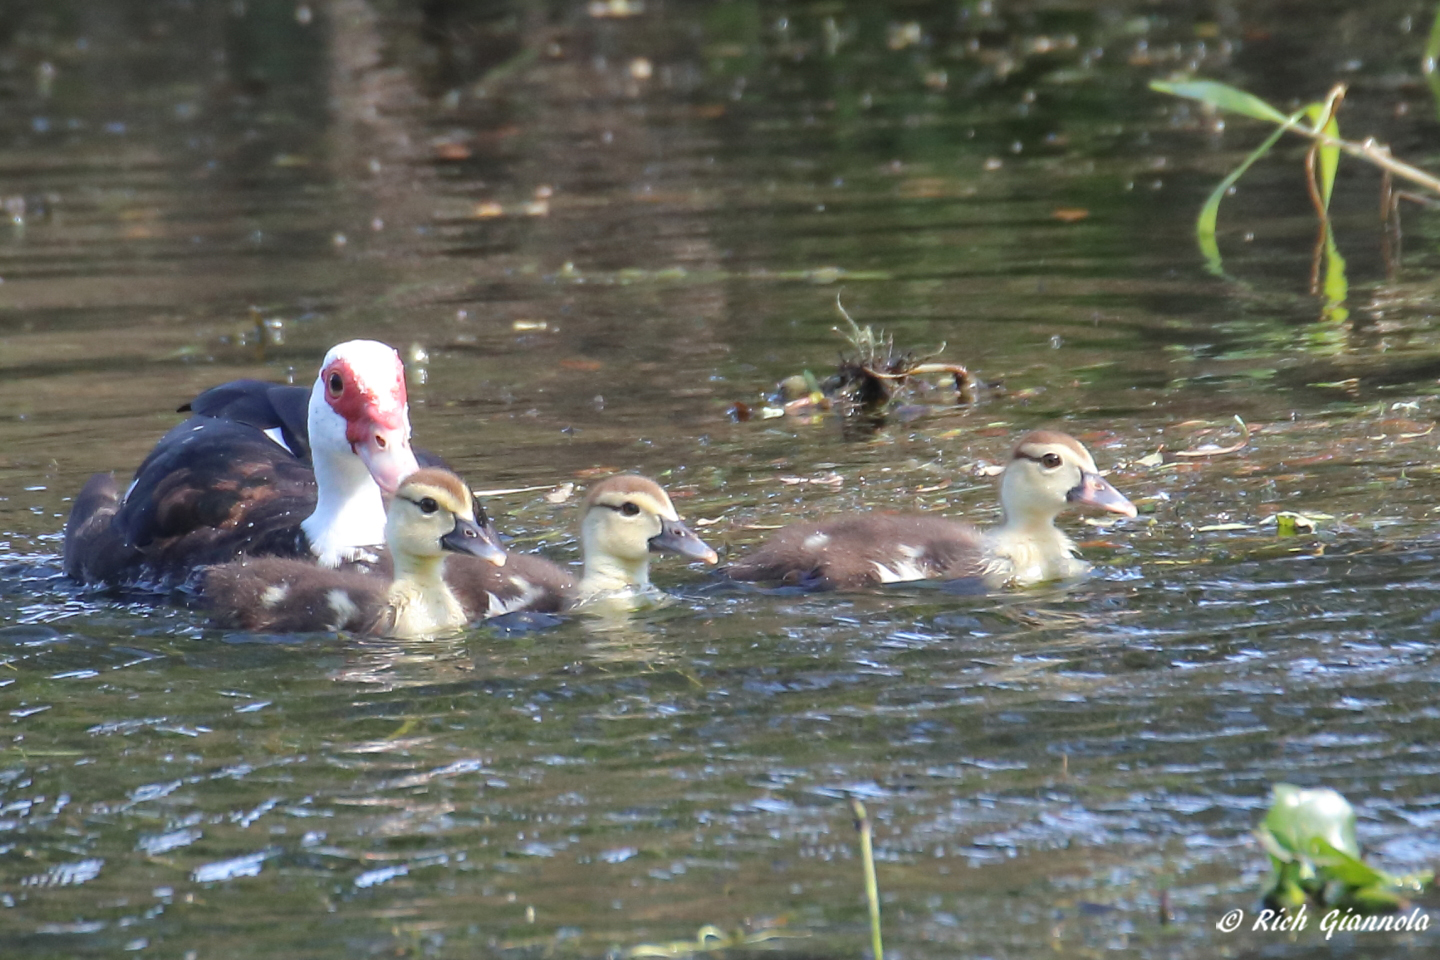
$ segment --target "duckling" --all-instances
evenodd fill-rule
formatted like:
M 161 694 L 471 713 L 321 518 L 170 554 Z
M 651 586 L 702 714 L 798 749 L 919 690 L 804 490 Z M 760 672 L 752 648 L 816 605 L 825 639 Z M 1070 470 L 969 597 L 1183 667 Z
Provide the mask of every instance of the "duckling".
M 451 633 L 484 614 L 486 608 L 468 609 L 445 583 L 444 568 L 447 552 L 469 553 L 489 566 L 503 565 L 507 557 L 488 530 L 477 523 L 471 493 L 458 476 L 439 468 L 423 468 L 411 474 L 400 486 L 386 513 L 385 538 L 393 561 L 394 579 L 352 571 L 331 569 L 295 558 L 254 558 L 211 567 L 204 574 L 202 596 L 218 621 L 245 629 L 281 632 L 350 631 L 406 639 L 420 639 Z
M 1065 433 L 1041 430 L 1026 434 L 1015 447 L 1001 478 L 1002 523 L 986 530 L 933 515 L 880 512 L 856 513 L 785 527 L 752 554 L 730 565 L 725 572 L 732 579 L 748 581 L 778 581 L 822 588 L 851 589 L 922 579 L 980 579 L 986 587 L 1021 586 L 1077 576 L 1089 569 L 1071 540 L 1053 524 L 1056 517 L 1069 504 L 1082 504 L 1134 518 L 1135 506 L 1098 473 L 1093 457 L 1083 445 Z
M 636 475 L 616 475 L 594 484 L 582 502 L 581 541 L 584 572 L 577 583 L 570 571 L 535 555 L 510 554 L 504 569 L 472 561 L 453 562 L 447 569 L 447 581 L 468 608 L 487 610 L 489 617 L 517 611 L 562 612 L 602 599 L 632 606 L 646 598 L 661 595 L 648 579 L 651 554 L 668 551 L 711 564 L 718 562 L 716 553 L 683 524 L 665 490 L 652 480 Z

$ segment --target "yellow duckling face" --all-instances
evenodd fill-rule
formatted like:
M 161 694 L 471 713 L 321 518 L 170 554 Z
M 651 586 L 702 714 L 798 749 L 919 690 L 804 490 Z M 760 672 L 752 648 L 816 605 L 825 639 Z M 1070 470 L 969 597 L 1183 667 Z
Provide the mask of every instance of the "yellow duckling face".
M 595 485 L 586 497 L 582 525 L 582 536 L 587 558 L 603 556 L 630 563 L 642 563 L 655 552 L 673 552 L 689 558 L 713 564 L 718 560 L 717 554 L 682 523 L 667 494 L 658 484 L 640 476 L 622 475 L 609 478 Z
M 1131 517 L 1136 517 L 1136 509 L 1129 500 L 1101 476 L 1089 451 L 1070 435 L 1052 431 L 1036 431 L 1024 436 L 1015 447 L 1002 479 L 1001 500 L 1007 518 L 1023 522 L 1031 518 L 1048 522 L 1069 504 L 1081 504 Z
M 401 485 L 387 512 L 386 538 L 393 554 L 419 558 L 435 558 L 447 551 L 468 553 L 500 566 L 505 563 L 505 553 L 488 528 L 477 522 L 473 498 L 463 482 L 451 472 L 435 468 L 426 468 L 411 474 Z

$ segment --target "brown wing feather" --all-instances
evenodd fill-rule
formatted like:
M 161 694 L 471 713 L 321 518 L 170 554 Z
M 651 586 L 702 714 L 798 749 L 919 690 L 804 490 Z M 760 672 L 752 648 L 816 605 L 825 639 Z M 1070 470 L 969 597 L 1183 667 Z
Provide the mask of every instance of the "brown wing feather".
M 311 469 L 255 427 L 225 420 L 193 417 L 168 431 L 142 463 L 125 498 L 94 478 L 77 501 L 67 525 L 66 571 L 83 580 L 139 584 L 172 582 L 203 566 L 247 556 L 308 557 L 308 544 L 299 523 L 314 509 L 316 491 Z
M 181 469 L 163 479 L 150 496 L 155 521 L 138 544 L 151 571 L 162 576 L 178 575 L 195 566 L 226 561 L 241 555 L 292 557 L 308 557 L 308 544 L 299 524 L 315 507 L 315 484 L 310 470 L 294 460 L 269 463 L 235 462 L 228 476 L 206 478 Z

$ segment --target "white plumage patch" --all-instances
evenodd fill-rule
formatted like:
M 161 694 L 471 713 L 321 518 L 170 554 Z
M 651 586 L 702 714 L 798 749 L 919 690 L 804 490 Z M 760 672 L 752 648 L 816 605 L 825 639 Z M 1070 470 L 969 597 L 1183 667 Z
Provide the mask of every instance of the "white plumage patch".
M 890 567 L 879 561 L 872 562 L 881 583 L 896 583 L 927 579 L 928 575 L 927 571 L 912 558 L 901 558 L 896 559 Z
M 830 538 L 826 533 L 818 532 L 811 535 L 804 540 L 802 544 L 802 548 L 808 551 L 817 551 L 822 549 L 830 542 Z
M 511 576 L 508 583 L 519 592 L 507 599 L 487 592 L 488 602 L 487 616 L 498 616 L 524 609 L 531 603 L 542 596 L 544 592 L 543 588 L 519 577 Z
M 291 588 L 286 584 L 277 584 L 266 588 L 263 592 L 260 599 L 263 606 L 268 608 L 272 608 L 284 600 Z
M 288 452 L 294 455 L 294 451 L 284 442 L 282 431 L 277 427 L 267 429 L 263 431 L 265 435 Z
M 355 546 L 340 549 L 340 560 L 344 562 L 357 563 L 367 565 L 372 565 L 379 561 L 379 555 L 366 546 Z
M 359 613 L 359 608 L 343 589 L 336 588 L 329 591 L 327 595 L 327 601 L 330 608 L 336 617 L 334 625 L 337 629 Z

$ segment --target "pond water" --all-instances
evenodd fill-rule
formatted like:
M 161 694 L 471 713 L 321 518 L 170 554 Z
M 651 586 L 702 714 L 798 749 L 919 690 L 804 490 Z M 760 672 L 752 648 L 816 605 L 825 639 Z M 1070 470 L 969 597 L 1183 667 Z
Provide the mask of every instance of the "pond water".
M 1251 835 L 1276 781 L 1335 787 L 1355 804 L 1368 857 L 1398 873 L 1440 860 L 1440 576 L 1435 221 L 1407 205 L 1403 258 L 1383 254 L 1374 171 L 1343 165 L 1335 203 L 1349 275 L 1348 320 L 1328 323 L 1307 291 L 1314 231 L 1295 143 L 1253 169 L 1220 213 L 1226 278 L 1205 272 L 1191 229 L 1203 197 L 1265 132 L 1147 91 L 1147 81 L 1190 69 L 1289 106 L 1349 82 L 1341 129 L 1433 165 L 1437 110 L 1418 68 L 1434 4 L 1052 2 L 496 4 L 257 0 L 231 4 L 10 0 L 0 23 L 0 710 L 0 954 L 30 957 L 604 956 L 681 954 L 712 924 L 739 955 L 864 956 L 869 944 L 858 844 L 845 798 L 859 795 L 874 818 L 887 951 L 892 957 L 1431 957 L 1440 934 L 1283 934 L 1215 929 L 1227 910 L 1254 910 L 1269 866 Z M 1056 426 L 1080 437 L 1142 511 L 1138 521 L 1065 519 L 1098 569 L 1085 581 L 980 597 L 918 585 L 844 596 L 734 590 L 669 558 L 653 571 L 677 602 L 626 620 L 576 617 L 546 632 L 476 629 L 445 643 L 245 635 L 214 629 L 198 611 L 82 590 L 59 576 L 60 531 L 71 497 L 94 470 L 127 475 L 198 390 L 241 375 L 308 383 L 329 344 L 361 335 L 387 340 L 407 356 L 414 431 L 482 488 L 542 487 L 487 502 L 517 547 L 574 559 L 574 502 L 551 504 L 542 490 L 616 468 L 657 475 L 712 545 L 739 554 L 779 523 L 867 503 L 994 519 L 993 465 L 1025 429 Z M 942 388 L 916 395 L 922 415 L 853 441 L 829 418 L 733 419 L 786 375 L 835 363 L 837 302 L 904 348 L 966 363 L 987 386 L 974 406 L 953 406 Z M 1235 442 L 1239 415 L 1254 433 L 1239 453 L 1175 460 L 1150 455 Z M 1315 534 L 1279 538 L 1272 517 L 1284 509 L 1318 517 Z

